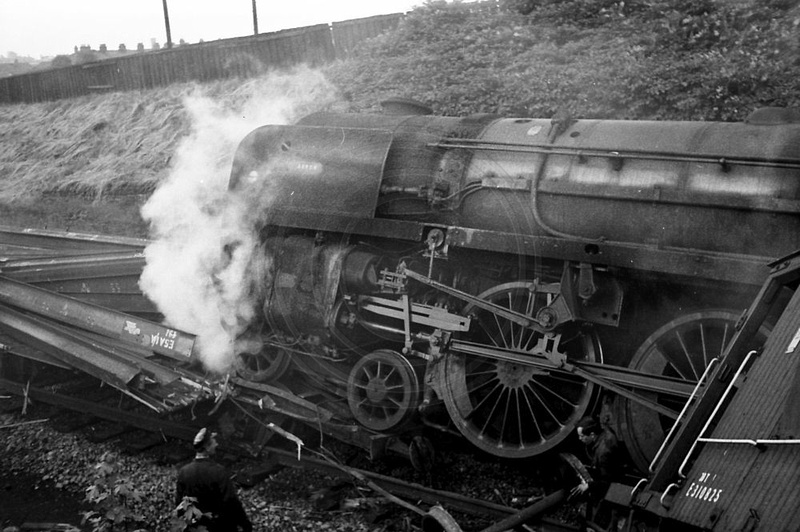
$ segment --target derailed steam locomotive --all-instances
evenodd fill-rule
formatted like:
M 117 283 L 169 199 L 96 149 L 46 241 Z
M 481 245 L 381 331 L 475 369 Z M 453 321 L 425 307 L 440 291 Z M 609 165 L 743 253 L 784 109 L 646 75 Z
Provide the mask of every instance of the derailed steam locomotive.
M 317 113 L 291 126 L 263 126 L 248 134 L 236 152 L 230 182 L 231 194 L 271 200 L 258 216 L 261 320 L 256 326 L 262 349 L 239 354 L 239 374 L 250 381 L 279 381 L 290 389 L 311 388 L 343 407 L 338 412 L 374 432 L 401 434 L 420 423 L 455 428 L 482 451 L 511 459 L 541 454 L 564 441 L 584 414 L 602 409 L 640 467 L 645 468 L 711 360 L 721 355 L 741 315 L 768 274 L 767 263 L 800 247 L 800 112 L 762 108 L 742 123 L 673 122 L 508 118 L 484 115 L 456 118 L 429 115 L 421 105 L 396 99 L 379 115 Z

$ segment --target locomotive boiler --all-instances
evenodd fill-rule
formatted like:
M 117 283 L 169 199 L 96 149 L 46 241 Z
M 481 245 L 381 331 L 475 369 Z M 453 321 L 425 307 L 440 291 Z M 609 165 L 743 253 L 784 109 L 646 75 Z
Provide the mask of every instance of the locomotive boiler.
M 311 386 L 339 415 L 377 433 L 403 434 L 425 425 L 456 430 L 481 450 L 505 458 L 526 458 L 546 452 L 563 442 L 586 413 L 599 411 L 617 431 L 637 465 L 645 468 L 710 362 L 723 352 L 740 316 L 767 275 L 767 263 L 800 247 L 800 112 L 784 109 L 760 109 L 741 123 L 505 118 L 489 115 L 443 118 L 398 100 L 381 115 L 316 113 L 292 125 L 267 125 L 254 130 L 241 143 L 235 155 L 228 189 L 250 206 L 253 224 L 260 235 L 258 349 L 239 354 L 239 376 L 255 381 L 279 381 L 289 389 Z

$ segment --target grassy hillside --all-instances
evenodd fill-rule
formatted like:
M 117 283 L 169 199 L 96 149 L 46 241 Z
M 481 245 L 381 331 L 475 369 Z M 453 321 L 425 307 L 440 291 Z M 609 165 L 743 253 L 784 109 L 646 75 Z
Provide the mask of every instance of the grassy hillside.
M 108 94 L 46 103 L 0 106 L 0 224 L 86 232 L 99 232 L 145 237 L 149 232 L 138 211 L 155 188 L 177 173 L 214 181 L 216 187 L 225 185 L 236 145 L 246 133 L 265 123 L 290 123 L 303 115 L 336 102 L 338 92 L 320 72 L 299 68 L 289 72 L 272 73 L 256 79 L 224 81 L 202 85 L 186 84 L 145 91 Z
M 360 104 L 399 94 L 426 101 L 442 114 L 492 112 L 504 115 L 548 117 L 561 107 L 578 117 L 701 120 L 740 120 L 754 108 L 764 106 L 799 106 L 800 98 L 800 9 L 796 0 L 501 0 L 500 8 L 435 1 L 413 11 L 397 31 L 371 42 L 356 60 L 330 68 L 330 78 Z
M 4 224 L 144 235 L 148 232 L 137 209 L 152 190 L 176 170 L 178 155 L 203 154 L 205 167 L 213 166 L 215 178 L 224 181 L 236 143 L 247 131 L 265 123 L 288 123 L 305 113 L 324 107 L 355 111 L 378 110 L 380 101 L 391 96 L 410 97 L 430 104 L 437 113 L 459 115 L 482 112 L 513 116 L 549 117 L 562 108 L 577 117 L 651 119 L 740 120 L 758 106 L 800 106 L 800 9 L 797 1 L 705 0 L 503 0 L 498 4 L 428 2 L 411 13 L 397 30 L 365 44 L 354 59 L 335 63 L 316 73 L 303 68 L 247 80 L 230 80 L 203 85 L 188 84 L 141 92 L 118 93 L 30 105 L 0 106 L 0 214 Z

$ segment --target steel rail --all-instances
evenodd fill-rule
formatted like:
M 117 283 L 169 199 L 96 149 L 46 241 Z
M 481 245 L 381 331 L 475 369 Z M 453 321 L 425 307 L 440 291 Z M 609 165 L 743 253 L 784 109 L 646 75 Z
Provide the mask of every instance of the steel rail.
M 156 353 L 184 362 L 189 360 L 194 346 L 195 336 L 160 324 L 54 292 L 16 281 L 0 275 L 0 303 L 34 313 L 43 318 L 49 318 L 85 330 L 89 330 L 134 346 L 148 346 Z
M 30 283 L 46 281 L 78 279 L 87 279 L 124 276 L 140 276 L 145 264 L 145 257 L 143 251 L 115 251 L 109 252 L 64 256 L 20 259 L 11 259 L 0 262 L 0 271 L 4 275 L 11 277 L 18 281 Z
M 97 253 L 103 251 L 127 251 L 145 248 L 150 241 L 139 238 L 100 234 L 79 233 L 73 232 L 13 227 L 0 225 L 0 249 L 7 248 L 30 255 L 53 253 Z

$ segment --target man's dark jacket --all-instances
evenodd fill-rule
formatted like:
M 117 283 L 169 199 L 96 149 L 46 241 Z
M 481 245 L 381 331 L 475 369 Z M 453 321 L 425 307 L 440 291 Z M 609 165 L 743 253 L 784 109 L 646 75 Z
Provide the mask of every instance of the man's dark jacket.
M 586 450 L 591 463 L 589 470 L 594 480 L 590 485 L 590 498 L 599 501 L 605 494 L 611 482 L 620 480 L 624 470 L 624 456 L 619 442 L 615 434 L 608 429 L 604 429 L 594 443 L 588 446 Z
M 203 518 L 198 524 L 204 525 L 211 532 L 220 532 L 235 531 L 237 526 L 245 532 L 252 532 L 252 526 L 239 500 L 227 469 L 206 457 L 199 457 L 179 470 L 177 482 L 176 504 L 180 504 L 184 497 L 195 497 L 197 501 L 196 506 L 201 512 L 213 514 L 211 518 Z

